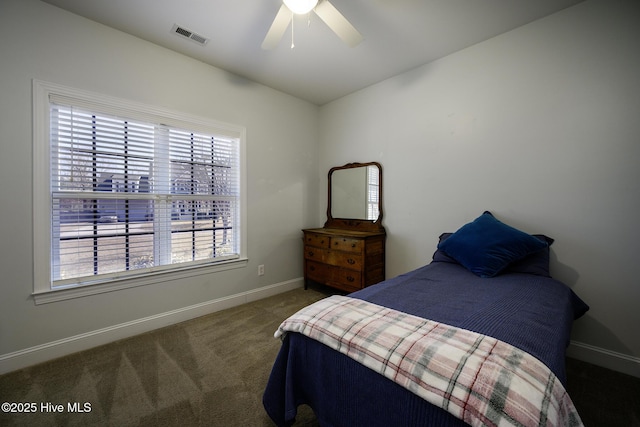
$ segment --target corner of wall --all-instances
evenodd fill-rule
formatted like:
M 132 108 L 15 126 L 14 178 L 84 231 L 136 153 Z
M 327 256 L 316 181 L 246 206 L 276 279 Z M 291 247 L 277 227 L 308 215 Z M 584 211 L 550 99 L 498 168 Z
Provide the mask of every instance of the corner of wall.
M 636 377 L 640 379 L 640 358 L 634 357 L 576 341 L 571 341 L 567 351 L 567 356 L 612 370 Z

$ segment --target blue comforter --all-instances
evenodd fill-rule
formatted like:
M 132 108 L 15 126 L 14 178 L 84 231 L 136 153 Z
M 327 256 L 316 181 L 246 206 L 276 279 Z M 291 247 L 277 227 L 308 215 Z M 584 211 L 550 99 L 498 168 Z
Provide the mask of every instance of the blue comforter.
M 543 362 L 566 384 L 565 353 L 569 340 L 572 322 L 588 310 L 588 306 L 567 286 L 551 278 L 529 274 L 508 273 L 492 278 L 479 278 L 457 263 L 433 262 L 421 268 L 354 293 L 351 296 L 408 313 L 491 336 L 523 349 Z M 411 426 L 415 425 L 462 426 L 466 424 L 351 359 L 299 334 L 288 334 L 275 362 L 263 399 L 264 407 L 278 426 L 292 425 L 299 404 L 307 404 L 312 407 L 322 426 Z

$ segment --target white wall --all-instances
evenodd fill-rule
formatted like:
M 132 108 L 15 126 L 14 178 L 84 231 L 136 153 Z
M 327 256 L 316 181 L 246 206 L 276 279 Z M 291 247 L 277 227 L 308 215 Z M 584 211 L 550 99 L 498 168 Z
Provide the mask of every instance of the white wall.
M 292 281 L 302 283 L 301 236 L 300 229 L 318 224 L 323 219 L 318 214 L 318 163 L 317 159 L 318 107 L 311 104 L 241 78 L 35 0 L 0 0 L 0 219 L 0 254 L 0 359 L 10 369 L 21 364 L 20 358 L 37 361 L 39 356 L 29 359 L 30 350 L 41 352 L 54 347 L 77 348 L 58 341 L 76 341 L 97 331 L 107 332 L 107 337 L 118 337 L 110 330 L 120 325 L 244 293 Z M 32 104 L 31 82 L 34 78 L 247 127 L 248 247 L 249 265 L 245 268 L 65 301 L 35 306 L 31 296 L 33 290 L 32 201 Z M 258 264 L 265 264 L 265 275 L 257 277 Z
M 500 220 L 532 233 L 544 233 L 557 239 L 552 248 L 552 275 L 568 284 L 592 307 L 588 314 L 574 324 L 572 355 L 640 376 L 640 309 L 640 280 L 638 276 L 640 229 L 640 31 L 640 5 L 631 1 L 589 0 L 583 3 L 330 103 L 321 108 L 320 177 L 331 167 L 355 161 L 378 161 L 383 165 L 385 224 L 387 231 L 387 277 L 391 277 L 429 262 L 441 232 L 452 231 L 490 209 Z M 326 209 L 326 202 L 319 205 L 320 214 Z

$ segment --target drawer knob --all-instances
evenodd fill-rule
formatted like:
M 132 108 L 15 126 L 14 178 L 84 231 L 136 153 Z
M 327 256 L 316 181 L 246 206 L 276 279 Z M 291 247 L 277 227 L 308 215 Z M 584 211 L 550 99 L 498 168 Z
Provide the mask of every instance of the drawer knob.
M 309 269 L 311 271 L 315 271 L 315 267 L 314 266 L 310 266 Z
M 308 255 L 311 256 L 315 255 L 314 254 L 314 252 L 312 251 L 308 251 Z
M 354 277 L 350 276 L 347 276 L 347 281 L 352 282 L 354 282 L 355 278 L 354 280 Z
M 356 245 L 354 242 L 351 247 L 354 248 L 356 247 Z
M 349 258 L 348 260 L 347 258 L 347 263 L 351 265 L 355 264 L 357 262 L 353 259 Z

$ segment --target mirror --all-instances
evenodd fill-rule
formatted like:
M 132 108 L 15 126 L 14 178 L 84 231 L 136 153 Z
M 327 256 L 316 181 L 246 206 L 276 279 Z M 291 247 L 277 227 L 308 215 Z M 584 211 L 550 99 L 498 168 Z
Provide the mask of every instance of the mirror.
M 334 167 L 329 171 L 328 182 L 328 195 L 327 222 L 324 228 L 352 228 L 366 230 L 382 230 L 382 169 L 380 164 L 375 162 L 367 163 L 350 163 L 340 167 Z
M 356 219 L 377 220 L 379 211 L 378 206 L 378 170 L 376 166 L 365 166 L 361 167 L 337 170 L 332 174 L 331 181 L 331 196 L 332 216 L 336 218 L 347 218 Z

